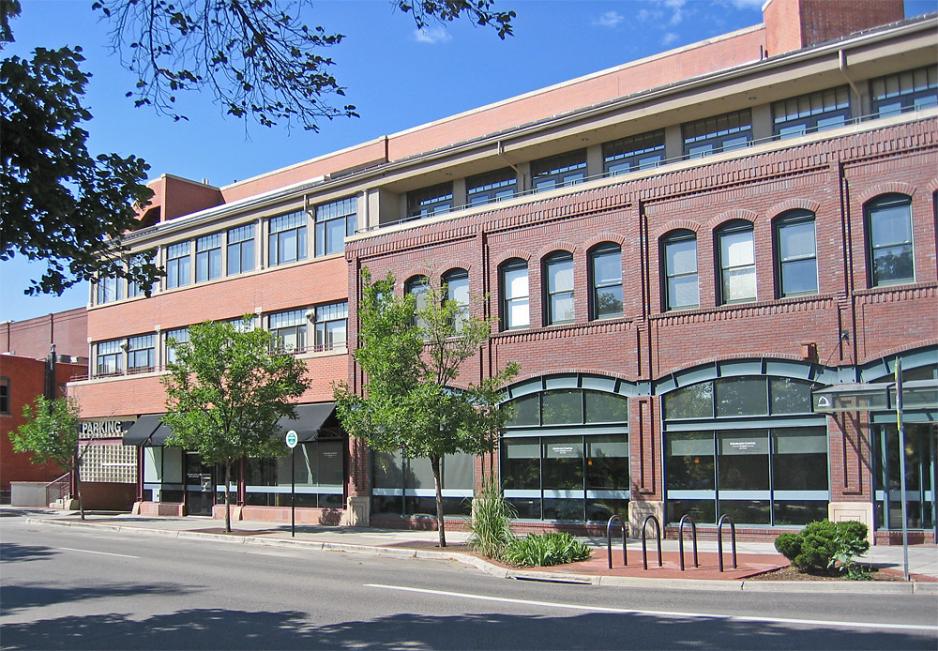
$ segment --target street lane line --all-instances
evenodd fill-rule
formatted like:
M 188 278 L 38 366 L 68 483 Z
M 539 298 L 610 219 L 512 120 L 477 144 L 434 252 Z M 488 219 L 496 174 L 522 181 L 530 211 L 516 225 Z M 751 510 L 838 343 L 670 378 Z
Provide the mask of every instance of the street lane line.
M 805 619 L 725 615 L 702 613 L 629 609 L 510 598 L 409 587 L 380 584 L 363 584 L 367 587 L 453 597 L 472 600 L 498 602 L 582 611 L 603 612 L 624 614 L 651 615 L 672 618 L 694 618 L 724 621 L 768 623 L 854 628 L 865 628 L 938 632 L 938 626 L 903 624 L 816 620 Z
M 53 549 L 84 553 L 119 557 L 135 559 L 139 559 L 141 557 L 137 556 L 123 554 L 106 552 L 79 549 L 64 547 L 54 547 Z

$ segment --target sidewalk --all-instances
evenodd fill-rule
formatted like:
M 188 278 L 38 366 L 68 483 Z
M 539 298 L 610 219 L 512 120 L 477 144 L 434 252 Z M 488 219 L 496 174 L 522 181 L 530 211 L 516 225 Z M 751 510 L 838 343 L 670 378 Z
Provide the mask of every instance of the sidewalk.
M 447 531 L 447 541 L 452 547 L 445 550 L 436 547 L 438 536 L 436 531 L 338 527 L 308 525 L 296 526 L 296 538 L 291 538 L 289 523 L 238 521 L 232 524 L 233 534 L 224 534 L 224 522 L 206 517 L 149 517 L 124 514 L 87 514 L 84 524 L 76 513 L 34 510 L 28 512 L 30 523 L 81 526 L 138 534 L 164 535 L 226 542 L 280 546 L 298 545 L 318 550 L 369 553 L 381 556 L 453 560 L 472 566 L 489 574 L 509 578 L 615 585 L 744 590 L 884 592 L 922 590 L 938 593 L 938 583 L 924 584 L 887 583 L 746 581 L 747 577 L 788 564 L 771 543 L 740 542 L 737 547 L 740 570 L 732 571 L 729 540 L 724 545 L 725 573 L 719 573 L 716 541 L 699 541 L 700 568 L 694 569 L 689 539 L 685 544 L 686 572 L 680 571 L 677 540 L 662 540 L 663 567 L 658 568 L 655 541 L 648 540 L 648 572 L 642 568 L 641 541 L 630 540 L 628 546 L 629 567 L 623 567 L 621 540 L 613 542 L 614 570 L 607 569 L 606 539 L 582 539 L 596 549 L 590 561 L 552 568 L 515 569 L 493 563 L 470 554 L 464 546 L 469 534 L 461 531 Z M 910 546 L 910 565 L 913 573 L 938 578 L 938 546 Z M 902 548 L 877 546 L 864 559 L 881 567 L 902 570 Z M 18 511 L 4 507 L 3 512 Z

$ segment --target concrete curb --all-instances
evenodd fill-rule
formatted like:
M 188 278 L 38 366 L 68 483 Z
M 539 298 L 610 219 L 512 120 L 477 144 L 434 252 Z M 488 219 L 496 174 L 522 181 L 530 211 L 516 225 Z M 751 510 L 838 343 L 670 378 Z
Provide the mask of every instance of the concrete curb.
M 173 538 L 270 547 L 291 548 L 300 547 L 314 551 L 356 553 L 380 557 L 454 561 L 474 568 L 488 575 L 515 580 L 589 585 L 608 587 L 692 590 L 833 594 L 915 594 L 938 595 L 938 583 L 911 582 L 907 583 L 872 582 L 758 581 L 736 580 L 730 581 L 602 576 L 573 573 L 526 571 L 505 568 L 471 555 L 441 551 L 383 547 L 357 544 L 243 536 L 231 537 L 217 534 L 109 524 L 26 517 L 25 524 L 63 526 L 141 535 L 153 535 Z

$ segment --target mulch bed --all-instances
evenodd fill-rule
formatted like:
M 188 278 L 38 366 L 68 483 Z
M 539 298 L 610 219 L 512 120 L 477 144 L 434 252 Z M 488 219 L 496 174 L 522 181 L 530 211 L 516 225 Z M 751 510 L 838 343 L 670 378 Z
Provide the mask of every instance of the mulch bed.
M 749 577 L 749 581 L 832 581 L 848 581 L 842 574 L 813 574 L 803 573 L 790 566 Z M 871 567 L 871 580 L 876 581 L 894 582 L 903 580 L 901 574 L 896 574 L 891 570 Z

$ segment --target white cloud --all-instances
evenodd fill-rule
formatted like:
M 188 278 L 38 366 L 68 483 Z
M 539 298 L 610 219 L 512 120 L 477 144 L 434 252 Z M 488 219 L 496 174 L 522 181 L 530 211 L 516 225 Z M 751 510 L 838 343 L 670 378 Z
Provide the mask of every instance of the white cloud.
M 615 10 L 611 10 L 602 14 L 598 17 L 594 19 L 593 24 L 605 28 L 609 28 L 611 29 L 616 27 L 624 21 L 625 17 Z
M 415 40 L 419 43 L 427 44 L 431 45 L 448 42 L 452 39 L 452 35 L 441 26 L 438 25 L 424 28 L 415 30 L 414 35 Z
M 673 32 L 666 32 L 663 36 L 660 43 L 664 46 L 669 46 L 676 42 L 679 38 L 679 35 Z
M 687 0 L 659 0 L 659 3 L 670 12 L 670 17 L 668 21 L 669 25 L 675 26 L 681 23 L 685 17 L 684 8 Z

